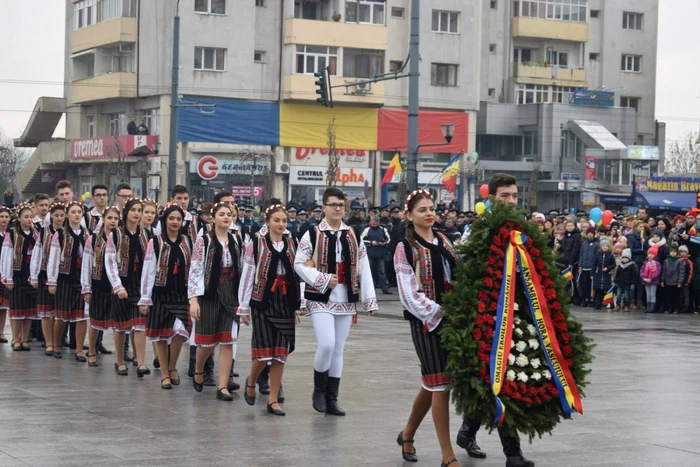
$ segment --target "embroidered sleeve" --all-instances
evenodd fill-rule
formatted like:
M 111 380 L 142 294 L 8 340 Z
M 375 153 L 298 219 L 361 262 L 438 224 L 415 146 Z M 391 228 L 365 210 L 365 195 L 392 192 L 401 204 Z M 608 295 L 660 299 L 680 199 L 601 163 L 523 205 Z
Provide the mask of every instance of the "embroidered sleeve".
M 238 308 L 237 315 L 242 316 L 250 316 L 250 301 L 253 289 L 256 268 L 254 254 L 254 247 L 252 241 L 248 241 L 246 244 L 243 256 L 243 263 L 241 277 L 238 292 L 239 307 Z
M 403 245 L 399 244 L 396 249 L 394 256 L 394 264 L 399 293 L 400 300 L 405 309 L 428 326 L 428 330 L 431 331 L 437 327 L 440 322 L 442 313 L 441 307 L 433 301 L 427 298 L 425 294 L 419 291 L 415 273 L 412 267 L 408 262 Z
M 205 260 L 204 255 L 204 238 L 199 236 L 196 240 L 193 251 L 190 268 L 188 282 L 188 298 L 196 297 L 204 295 L 204 264 Z
M 59 272 L 60 254 L 61 256 L 61 249 L 58 230 L 53 236 L 51 240 L 49 258 L 47 266 L 47 286 L 56 286 Z
M 2 244 L 0 256 L 0 275 L 4 284 L 9 285 L 13 285 L 13 256 L 14 246 L 9 232 L 6 232 Z
M 105 267 L 108 278 L 112 286 L 113 293 L 115 294 L 124 289 L 119 275 L 117 261 L 117 249 L 114 243 L 114 236 L 110 233 L 105 250 Z
M 92 241 L 93 237 L 89 236 L 86 241 L 82 261 L 80 278 L 81 284 L 81 294 L 88 294 L 92 293 L 92 282 L 91 278 L 94 259 L 94 253 Z
M 152 228 L 153 232 L 153 234 L 157 236 L 161 235 L 161 222 L 159 219 L 156 223 L 156 225 Z
M 360 282 L 360 296 L 363 306 L 367 312 L 374 311 L 378 309 L 375 290 L 371 271 L 368 257 L 367 257 L 365 245 L 361 241 L 358 245 L 358 270 Z
M 155 280 L 156 268 L 156 264 L 157 260 L 154 251 L 154 244 L 153 239 L 149 240 L 144 260 L 144 263 L 141 276 L 141 287 L 140 285 L 141 297 L 137 305 L 153 306 L 152 295 Z
M 38 285 L 38 276 L 39 276 L 43 253 L 42 243 L 38 237 L 31 257 L 30 266 L 30 276 L 29 280 L 31 285 Z
M 331 274 L 326 274 L 319 272 L 316 268 L 306 266 L 303 264 L 313 256 L 313 249 L 311 244 L 309 231 L 307 231 L 302 238 L 296 253 L 294 264 L 295 271 L 303 281 L 316 289 L 321 293 L 325 293 L 331 278 Z

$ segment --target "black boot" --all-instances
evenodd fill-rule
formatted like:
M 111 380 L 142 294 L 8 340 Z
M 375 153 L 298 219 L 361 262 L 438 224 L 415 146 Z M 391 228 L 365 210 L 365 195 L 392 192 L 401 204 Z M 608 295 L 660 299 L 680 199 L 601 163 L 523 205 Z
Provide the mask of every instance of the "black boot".
M 506 467 L 535 467 L 535 463 L 525 458 L 522 453 L 519 439 L 511 436 L 507 431 L 506 426 L 499 426 L 498 429 L 499 436 L 503 447 L 503 451 L 507 459 Z
M 280 383 L 280 387 L 278 393 L 278 397 L 277 399 L 279 403 L 283 403 L 285 402 L 285 398 L 284 391 L 282 383 Z
M 259 375 L 257 379 L 258 389 L 260 393 L 266 395 L 270 393 L 269 380 L 269 376 L 270 366 L 266 365 Z
M 215 368 L 213 357 L 213 352 L 206 361 L 204 367 L 204 380 L 203 384 L 206 386 L 216 386 L 217 382 L 214 376 L 214 366 Z
M 339 406 L 337 402 L 339 389 L 340 378 L 329 377 L 328 380 L 326 398 L 326 414 L 341 416 L 345 416 L 345 412 Z
M 314 370 L 314 389 L 312 399 L 313 408 L 318 412 L 325 413 L 327 408 L 326 393 L 328 382 L 328 371 L 320 372 Z
M 96 347 L 97 352 L 102 354 L 104 355 L 108 355 L 112 354 L 112 351 L 106 348 L 103 344 L 103 331 L 99 331 L 97 340 Z
M 237 390 L 241 389 L 240 388 L 240 384 L 239 384 L 234 381 L 234 376 L 237 374 L 234 371 L 235 359 L 232 359 L 232 363 L 229 380 L 228 383 L 227 388 L 229 392 Z
M 234 370 L 235 366 L 235 359 L 232 359 L 232 368 L 231 373 L 232 377 L 237 378 L 239 377 L 239 374 Z
M 130 342 L 130 336 L 126 333 L 124 352 L 124 360 L 127 362 L 134 362 L 134 357 L 130 354 L 129 350 Z
M 482 451 L 476 442 L 476 435 L 480 427 L 480 423 L 476 420 L 465 417 L 462 425 L 458 433 L 456 441 L 457 445 L 467 451 L 469 457 L 482 459 L 487 457 L 486 453 Z
M 189 349 L 190 349 L 189 356 L 188 376 L 188 377 L 192 378 L 194 377 L 196 361 L 196 351 L 197 347 L 195 346 L 190 346 Z

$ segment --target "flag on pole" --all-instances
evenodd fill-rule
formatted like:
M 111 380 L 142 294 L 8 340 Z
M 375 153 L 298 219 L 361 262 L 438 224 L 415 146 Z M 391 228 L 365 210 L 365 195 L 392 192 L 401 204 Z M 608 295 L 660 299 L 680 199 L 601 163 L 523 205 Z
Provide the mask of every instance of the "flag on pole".
M 562 277 L 569 282 L 573 280 L 574 277 L 570 267 L 568 267 L 561 271 L 561 273 Z
M 606 306 L 612 303 L 613 303 L 614 295 L 613 290 L 614 292 L 615 286 L 612 286 L 607 292 L 604 296 L 602 302 L 603 305 Z
M 396 153 L 391 162 L 381 182 L 380 187 L 387 183 L 391 182 L 396 174 L 400 174 L 403 170 L 401 166 L 399 153 Z
M 453 159 L 444 166 L 441 172 L 443 173 L 442 180 L 442 184 L 447 188 L 448 192 L 453 193 L 456 191 L 457 184 L 459 172 L 459 162 L 462 151 L 459 152 Z

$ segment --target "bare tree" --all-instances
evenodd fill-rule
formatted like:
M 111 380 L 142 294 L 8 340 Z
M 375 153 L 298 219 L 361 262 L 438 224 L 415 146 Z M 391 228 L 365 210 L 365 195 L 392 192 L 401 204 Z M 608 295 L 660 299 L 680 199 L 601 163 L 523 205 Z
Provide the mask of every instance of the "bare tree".
M 666 148 L 664 165 L 666 173 L 697 174 L 700 167 L 700 154 L 699 133 L 688 131 L 681 138 L 673 142 Z
M 16 194 L 16 189 L 15 182 L 19 173 L 24 167 L 31 157 L 31 153 L 25 149 L 15 147 L 12 140 L 5 135 L 1 128 L 0 130 L 0 190 L 4 191 L 9 188 Z
M 327 140 L 326 140 L 328 152 L 328 165 L 327 176 L 326 178 L 328 187 L 333 187 L 337 185 L 338 173 L 340 159 L 340 155 L 337 151 L 336 144 L 336 132 L 335 115 L 329 121 L 326 132 Z
M 104 173 L 104 184 L 110 187 L 110 192 L 114 192 L 118 184 L 128 182 L 128 168 L 126 162 L 126 154 L 124 151 L 118 136 L 113 136 L 114 144 L 114 148 L 108 147 L 105 152 L 108 158 L 106 170 Z
M 531 213 L 537 209 L 538 186 L 539 182 L 540 170 L 541 165 L 540 162 L 536 162 L 533 167 L 531 174 L 530 183 L 528 191 L 528 207 Z

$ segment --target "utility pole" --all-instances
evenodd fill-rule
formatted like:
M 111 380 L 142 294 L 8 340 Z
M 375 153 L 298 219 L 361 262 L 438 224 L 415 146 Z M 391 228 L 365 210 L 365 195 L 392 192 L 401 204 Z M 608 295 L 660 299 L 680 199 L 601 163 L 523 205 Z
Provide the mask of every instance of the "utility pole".
M 176 184 L 177 150 L 177 134 L 179 98 L 178 97 L 179 75 L 179 52 L 180 30 L 179 4 L 181 0 L 177 0 L 176 7 L 176 13 L 174 19 L 173 46 L 171 93 L 170 135 L 169 143 L 168 166 L 168 191 L 170 194 Z
M 415 190 L 418 186 L 417 162 L 418 158 L 419 106 L 419 66 L 420 62 L 419 45 L 420 24 L 419 20 L 420 14 L 420 0 L 411 0 L 410 38 L 409 51 L 410 62 L 409 65 L 409 88 L 408 111 L 408 133 L 406 183 L 409 191 Z

